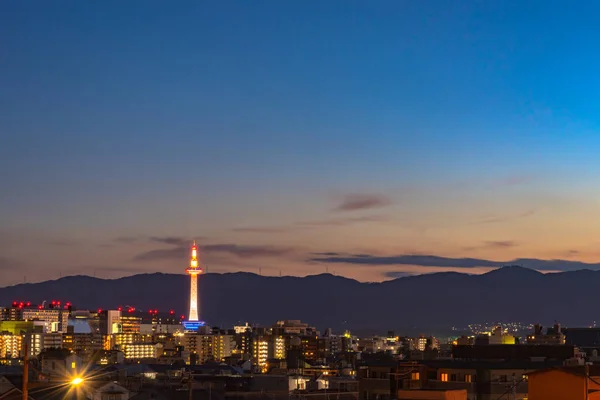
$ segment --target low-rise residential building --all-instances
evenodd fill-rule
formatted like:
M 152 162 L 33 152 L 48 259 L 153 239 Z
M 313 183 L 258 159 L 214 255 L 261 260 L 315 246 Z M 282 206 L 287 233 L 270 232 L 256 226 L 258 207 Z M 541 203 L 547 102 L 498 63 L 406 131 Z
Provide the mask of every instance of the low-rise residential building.
M 572 367 L 563 367 L 540 370 L 528 374 L 529 387 L 528 400 L 589 400 L 600 399 L 600 370 L 599 366 L 576 366 Z

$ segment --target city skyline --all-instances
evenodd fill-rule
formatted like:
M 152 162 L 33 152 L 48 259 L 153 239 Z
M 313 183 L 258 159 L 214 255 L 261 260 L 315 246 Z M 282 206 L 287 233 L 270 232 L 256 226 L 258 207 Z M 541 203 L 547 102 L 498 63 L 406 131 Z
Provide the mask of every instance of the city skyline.
M 508 1 L 501 4 L 436 2 L 323 3 L 233 2 L 229 5 L 189 2 L 176 5 L 110 2 L 84 3 L 72 1 L 60 4 L 7 2 L 0 5 L 0 35 L 11 39 L 2 44 L 0 107 L 0 269 L 3 286 L 80 274 L 111 278 L 149 272 L 183 273 L 191 240 L 196 239 L 207 272 L 261 271 L 262 275 L 308 275 L 329 272 L 363 281 L 380 281 L 403 275 L 450 271 L 480 274 L 512 262 L 544 272 L 600 268 L 597 176 L 600 171 L 597 103 L 600 85 L 596 77 L 600 61 L 593 50 L 600 31 L 592 19 L 600 5 L 588 4 L 566 8 L 556 1 L 537 5 Z M 548 30 L 548 20 L 569 29 Z

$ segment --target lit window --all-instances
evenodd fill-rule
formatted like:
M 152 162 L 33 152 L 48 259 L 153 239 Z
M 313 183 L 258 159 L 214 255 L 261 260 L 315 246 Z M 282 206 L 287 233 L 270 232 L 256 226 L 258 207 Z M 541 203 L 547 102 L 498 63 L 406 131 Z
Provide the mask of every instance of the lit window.
M 472 381 L 472 376 L 470 374 L 466 374 L 465 377 L 465 382 L 467 383 L 471 383 Z
M 448 382 L 448 374 L 446 373 L 442 373 L 441 375 L 441 379 L 439 379 L 443 382 Z
M 418 380 L 420 379 L 420 375 L 419 372 L 413 372 L 411 375 L 411 379 L 414 380 Z
M 74 369 L 76 369 L 76 362 L 72 362 L 71 364 L 71 368 Z

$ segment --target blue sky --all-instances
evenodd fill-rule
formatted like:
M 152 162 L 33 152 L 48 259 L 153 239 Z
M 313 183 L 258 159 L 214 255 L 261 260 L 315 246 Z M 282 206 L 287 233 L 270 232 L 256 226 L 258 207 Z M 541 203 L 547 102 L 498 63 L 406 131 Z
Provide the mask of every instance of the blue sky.
M 0 118 L 0 236 L 0 265 L 8 282 L 23 280 L 23 271 L 34 280 L 95 269 L 113 277 L 134 272 L 183 270 L 177 257 L 138 263 L 135 256 L 167 244 L 153 239 L 203 237 L 213 271 L 252 270 L 299 275 L 324 271 L 326 262 L 314 262 L 311 252 L 366 253 L 378 257 L 412 254 L 490 260 L 571 258 L 592 264 L 599 260 L 595 236 L 600 232 L 592 223 L 598 212 L 598 104 L 600 100 L 600 57 L 594 49 L 600 35 L 595 19 L 600 5 L 559 2 L 452 2 L 356 1 L 156 2 L 152 1 L 56 2 L 8 2 L 0 4 Z M 364 280 L 384 278 L 390 272 L 435 272 L 431 266 L 375 265 L 370 270 L 350 262 L 336 267 L 338 273 Z M 344 212 L 331 211 L 355 195 L 385 200 L 363 208 Z M 251 258 L 222 244 L 286 250 Z M 44 269 L 24 238 L 36 239 L 47 261 Z

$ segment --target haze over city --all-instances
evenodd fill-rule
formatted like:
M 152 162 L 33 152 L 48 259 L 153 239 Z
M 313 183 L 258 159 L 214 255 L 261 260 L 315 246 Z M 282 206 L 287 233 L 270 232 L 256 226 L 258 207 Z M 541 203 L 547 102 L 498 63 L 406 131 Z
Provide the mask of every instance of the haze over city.
M 304 2 L 90 2 L 1 2 L 0 16 L 0 62 L 0 268 L 3 286 L 80 274 L 111 278 L 149 272 L 183 273 L 192 239 L 198 242 L 202 264 L 211 272 L 249 271 L 266 275 L 305 275 L 329 272 L 363 281 L 380 281 L 407 275 L 451 271 L 480 274 L 510 263 L 545 272 L 600 268 L 597 177 L 600 171 L 597 103 L 600 99 L 597 3 L 571 7 L 559 2 L 399 2 L 314 1 Z

